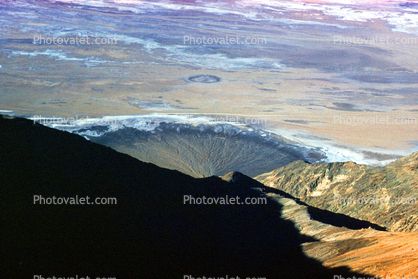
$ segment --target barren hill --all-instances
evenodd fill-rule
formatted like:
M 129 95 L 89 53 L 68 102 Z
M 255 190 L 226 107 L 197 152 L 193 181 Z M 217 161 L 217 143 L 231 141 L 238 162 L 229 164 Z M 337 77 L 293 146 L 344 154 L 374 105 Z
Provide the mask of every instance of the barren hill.
M 418 182 L 418 152 L 400 159 L 384 167 L 371 167 L 350 162 L 340 163 L 321 163 L 311 164 L 300 161 L 294 162 L 286 166 L 256 177 L 255 179 L 270 187 L 279 189 L 291 195 L 312 206 L 338 213 L 346 214 L 355 218 L 370 221 L 394 231 L 418 231 L 418 192 L 417 188 Z
M 264 195 L 250 186 L 225 181 L 217 177 L 196 179 L 178 172 L 160 168 L 152 164 L 144 163 L 106 147 L 90 142 L 79 136 L 45 127 L 24 119 L 0 117 L 0 158 L 1 222 L 2 252 L 0 256 L 0 268 L 4 278 L 32 278 L 35 274 L 46 278 L 54 276 L 58 277 L 121 278 L 133 279 L 142 278 L 184 278 L 185 274 L 195 278 L 226 276 L 278 278 L 333 278 L 334 274 L 359 277 L 364 274 L 349 271 L 347 267 L 325 268 L 319 261 L 306 257 L 301 248 L 301 244 L 313 239 L 300 234 L 292 222 L 281 217 L 282 206 L 269 199 L 268 204 L 248 205 L 213 205 L 184 204 L 184 196 L 223 198 L 227 197 L 256 198 Z M 92 201 L 98 198 L 116 198 L 117 204 L 34 204 L 34 196 L 63 198 L 90 197 Z

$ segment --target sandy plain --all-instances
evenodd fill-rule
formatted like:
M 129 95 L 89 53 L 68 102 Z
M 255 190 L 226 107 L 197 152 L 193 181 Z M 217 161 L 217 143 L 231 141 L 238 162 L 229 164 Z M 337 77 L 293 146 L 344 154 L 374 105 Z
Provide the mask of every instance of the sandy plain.
M 198 3 L 185 10 L 171 10 L 164 7 L 153 13 L 118 12 L 111 7 L 91 8 L 77 4 L 59 5 L 40 1 L 36 16 L 21 15 L 17 7 L 9 7 L 10 13 L 16 15 L 3 27 L 0 58 L 0 109 L 30 116 L 100 117 L 107 115 L 135 115 L 153 113 L 205 115 L 235 120 L 260 127 L 305 144 L 323 144 L 328 142 L 364 152 L 365 156 L 383 159 L 389 159 L 415 151 L 418 128 L 417 67 L 417 37 L 410 33 L 394 32 L 394 27 L 381 17 L 364 20 L 346 20 L 316 8 L 302 8 L 283 9 L 279 13 L 267 5 L 242 7 L 235 2 L 223 5 L 220 9 L 232 10 L 240 7 L 256 18 L 249 18 L 237 12 L 226 15 L 199 9 L 205 4 Z M 116 44 L 92 45 L 41 45 L 33 43 L 36 36 L 73 37 L 78 32 L 96 38 L 116 38 Z M 237 36 L 241 42 L 247 38 L 261 40 L 256 44 L 209 45 L 184 43 L 187 36 L 196 38 L 211 37 L 215 39 Z M 219 77 L 219 81 L 210 83 L 193 81 L 192 77 L 204 75 Z M 368 5 L 355 8 L 359 14 L 378 9 Z M 51 10 L 55 11 L 47 18 L 46 13 Z

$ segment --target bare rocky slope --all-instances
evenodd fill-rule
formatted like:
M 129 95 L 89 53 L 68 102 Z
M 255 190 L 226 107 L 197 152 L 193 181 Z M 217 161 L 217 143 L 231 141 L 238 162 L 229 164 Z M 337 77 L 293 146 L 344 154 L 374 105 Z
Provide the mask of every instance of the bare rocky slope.
M 315 162 L 322 158 L 320 153 L 314 152 L 292 144 L 282 139 L 270 137 L 264 133 L 261 135 L 255 131 L 250 131 L 226 124 L 212 125 L 192 125 L 163 123 L 153 131 L 143 131 L 131 128 L 126 128 L 113 132 L 109 132 L 99 137 L 88 137 L 92 141 L 110 147 L 118 151 L 134 157 L 142 161 L 153 163 L 161 167 L 177 170 L 194 177 L 208 177 L 214 175 L 218 176 L 233 171 L 238 171 L 250 176 L 255 176 L 272 170 L 298 160 L 307 160 L 311 162 Z
M 277 278 L 369 278 L 378 276 L 405 278 L 417 277 L 418 263 L 416 252 L 418 237 L 417 232 L 388 232 L 378 224 L 311 206 L 278 189 L 269 187 L 238 172 L 229 173 L 221 178 L 215 177 L 196 179 L 178 172 L 157 167 L 100 145 L 87 141 L 79 136 L 47 128 L 24 119 L 0 117 L 0 188 L 3 199 L 1 206 L 2 224 L 0 228 L 2 243 L 0 266 L 3 278 L 31 278 L 35 275 L 65 277 L 77 276 L 127 278 L 167 278 L 204 277 Z M 46 197 L 116 197 L 117 205 L 34 205 L 34 194 Z M 380 172 L 385 170 L 394 175 L 405 175 L 404 184 L 408 183 L 408 175 L 414 174 L 416 163 L 416 153 L 384 168 L 370 168 L 349 163 L 340 163 L 341 171 L 349 172 L 344 168 L 354 166 L 378 177 Z M 184 205 L 184 195 L 215 197 L 267 198 L 267 204 L 249 205 Z M 311 166 L 333 166 L 328 172 L 338 173 L 336 164 L 307 164 L 296 161 L 295 166 L 305 165 L 307 172 Z
M 347 266 L 355 272 L 370 274 L 370 276 L 361 278 L 418 278 L 418 257 L 417 253 L 418 239 L 418 232 L 387 232 L 384 228 L 368 222 L 355 219 L 342 214 L 337 214 L 310 206 L 282 191 L 265 186 L 241 174 L 231 173 L 221 177 L 240 186 L 249 185 L 282 206 L 281 217 L 294 223 L 299 232 L 307 238 L 301 245 L 305 254 L 310 257 L 318 260 L 328 267 L 342 267 Z
M 346 267 L 326 268 L 317 260 L 308 257 L 302 252 L 301 244 L 314 239 L 300 234 L 294 223 L 281 217 L 282 206 L 269 198 L 267 204 L 251 205 L 196 205 L 184 203 L 184 196 L 222 198 L 231 197 L 252 198 L 263 197 L 263 193 L 253 188 L 253 180 L 223 180 L 217 177 L 196 179 L 176 171 L 160 168 L 86 140 L 80 136 L 48 128 L 24 119 L 0 117 L 0 189 L 2 200 L 0 207 L 1 224 L 0 228 L 1 238 L 0 268 L 2 278 L 32 278 L 36 275 L 44 277 L 75 277 L 132 279 L 201 277 L 258 278 L 332 278 L 336 274 L 341 274 L 345 277 L 365 276 L 365 273 L 352 272 Z M 94 204 L 87 205 L 51 204 L 34 204 L 34 195 L 46 198 L 59 197 L 63 198 L 90 197 L 92 202 L 97 197 L 103 198 L 108 197 L 116 198 L 117 203 L 112 205 Z
M 418 231 L 418 209 L 417 205 L 418 199 L 418 152 L 400 159 L 384 167 L 373 167 L 356 164 L 352 162 L 338 163 L 319 163 L 311 164 L 301 161 L 297 161 L 268 173 L 258 176 L 254 178 L 267 186 L 279 189 L 291 195 L 312 206 L 327 210 L 332 212 L 344 214 L 359 219 L 366 220 L 384 227 L 392 231 Z
M 418 278 L 418 256 L 417 252 L 418 240 L 418 232 L 387 232 L 370 228 L 364 228 L 352 229 L 341 226 L 336 226 L 334 222 L 325 223 L 324 221 L 310 213 L 311 207 L 304 205 L 292 198 L 286 197 L 277 193 L 270 193 L 266 194 L 283 206 L 282 214 L 282 218 L 292 221 L 302 234 L 313 238 L 317 241 L 310 241 L 302 244 L 303 250 L 307 256 L 320 260 L 325 265 L 329 267 L 335 267 L 348 266 L 354 271 L 370 274 L 375 278 Z

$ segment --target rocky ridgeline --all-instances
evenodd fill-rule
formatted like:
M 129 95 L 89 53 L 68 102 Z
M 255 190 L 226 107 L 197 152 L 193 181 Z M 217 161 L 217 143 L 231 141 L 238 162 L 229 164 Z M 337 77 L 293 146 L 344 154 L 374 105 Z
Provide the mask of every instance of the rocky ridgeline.
M 392 231 L 418 231 L 418 182 L 418 152 L 400 159 L 384 167 L 373 167 L 356 164 L 352 162 L 338 163 L 321 163 L 311 164 L 301 161 L 297 161 L 268 173 L 257 176 L 255 179 L 267 186 L 279 189 L 291 195 L 312 206 L 338 213 L 345 214 L 355 218 L 365 220 L 383 226 Z
M 301 247 L 302 243 L 313 239 L 300 234 L 294 223 L 281 217 L 282 206 L 267 197 L 267 204 L 193 204 L 184 202 L 186 195 L 197 198 L 208 197 L 217 200 L 228 197 L 240 197 L 242 201 L 263 198 L 264 193 L 252 188 L 264 185 L 238 174 L 232 174 L 230 179 L 214 177 L 195 179 L 179 172 L 157 167 L 70 133 L 51 129 L 24 119 L 7 117 L 0 117 L 0 188 L 3 198 L 1 208 L 2 253 L 0 253 L 0 266 L 3 278 L 31 278 L 35 275 L 44 278 L 75 276 L 89 278 L 182 278 L 223 277 L 230 274 L 236 278 L 332 278 L 336 273 L 346 277 L 366 277 L 367 273 L 352 272 L 345 267 L 327 268 L 320 262 L 305 255 Z M 83 197 L 115 199 L 116 203 L 82 205 L 34 203 L 35 196 L 52 200 L 54 197 L 64 199 Z

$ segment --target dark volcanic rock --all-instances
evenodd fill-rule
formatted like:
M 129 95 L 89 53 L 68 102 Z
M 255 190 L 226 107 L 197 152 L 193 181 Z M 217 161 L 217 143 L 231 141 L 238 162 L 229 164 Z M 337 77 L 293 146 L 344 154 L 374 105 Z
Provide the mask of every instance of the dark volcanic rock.
M 218 77 L 213 75 L 195 75 L 197 76 L 192 76 L 188 78 L 189 81 L 201 83 L 215 83 L 221 81 L 221 78 Z
M 261 197 L 261 192 L 248 187 L 243 187 L 216 177 L 196 179 L 180 173 L 144 163 L 106 147 L 90 142 L 77 135 L 51 129 L 23 119 L 7 119 L 0 117 L 0 180 L 2 201 L 1 206 L 1 249 L 0 262 L 3 278 L 31 278 L 35 275 L 65 277 L 71 276 L 110 277 L 129 279 L 146 278 L 184 278 L 184 274 L 196 277 L 226 276 L 281 278 L 332 278 L 336 274 L 348 277 L 362 275 L 348 272 L 346 268 L 327 269 L 317 261 L 305 256 L 299 247 L 303 241 L 314 241 L 301 236 L 291 221 L 280 218 L 281 205 L 271 201 L 263 205 L 197 205 L 183 204 L 184 195 L 215 197 Z M 116 205 L 41 205 L 33 203 L 34 195 L 45 197 L 94 197 L 114 197 L 118 200 Z

